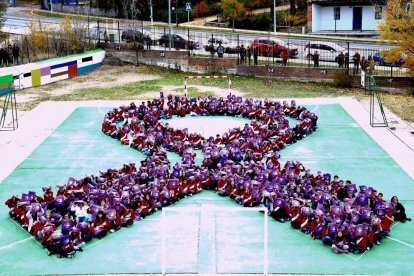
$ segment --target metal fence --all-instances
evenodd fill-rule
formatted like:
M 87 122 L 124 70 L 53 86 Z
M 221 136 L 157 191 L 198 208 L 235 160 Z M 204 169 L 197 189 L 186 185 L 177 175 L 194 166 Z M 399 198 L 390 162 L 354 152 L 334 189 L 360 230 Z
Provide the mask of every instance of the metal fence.
M 360 74 L 362 68 L 372 71 L 374 75 L 387 76 L 406 76 L 407 70 L 401 67 L 403 61 L 399 60 L 392 64 L 387 63 L 381 51 L 389 48 L 382 45 L 338 40 L 311 40 L 299 38 L 274 36 L 272 33 L 262 36 L 236 34 L 231 32 L 222 32 L 200 31 L 173 27 L 172 32 L 171 50 L 178 50 L 189 51 L 192 56 L 201 56 L 218 55 L 217 48 L 221 45 L 224 49 L 223 57 L 237 58 L 239 64 L 264 65 L 305 67 L 338 68 L 348 68 L 349 74 Z M 116 23 L 112 24 L 108 23 L 99 23 L 93 31 L 97 39 L 111 43 L 124 43 L 133 42 L 130 35 L 134 32 L 144 33 L 145 39 L 135 38 L 144 44 L 144 49 L 157 49 L 170 50 L 168 27 L 157 27 L 138 22 L 134 24 Z M 360 62 L 354 62 L 355 58 Z
M 171 41 L 171 50 L 189 51 L 192 56 L 203 56 L 207 57 L 213 54 L 218 57 L 217 49 L 222 45 L 224 50 L 223 57 L 236 58 L 239 64 L 284 66 L 334 68 L 348 68 L 349 74 L 354 74 L 354 57 L 358 52 L 360 60 L 356 74 L 361 74 L 361 67 L 370 68 L 374 75 L 387 76 L 403 76 L 407 75 L 407 69 L 401 68 L 402 60 L 398 61 L 393 64 L 386 63 L 380 51 L 388 48 L 386 46 L 359 42 L 324 40 L 310 40 L 286 35 L 285 37 L 275 36 L 270 32 L 266 35 L 236 34 L 227 30 L 220 32 L 213 32 L 205 30 L 191 30 L 187 28 L 177 28 L 175 24 L 171 31 L 173 39 Z M 143 44 L 144 49 L 157 49 L 170 50 L 168 27 L 152 26 L 146 22 L 139 21 L 89 20 L 77 24 L 81 27 L 87 26 L 88 33 L 83 39 L 88 42 L 88 47 L 93 48 L 98 42 L 105 42 L 118 44 L 137 41 Z M 47 52 L 38 56 L 30 55 L 30 45 L 25 45 L 21 35 L 18 40 L 21 52 L 20 59 L 24 62 L 43 59 L 68 54 L 67 47 L 53 48 L 47 48 Z M 11 42 L 5 42 L 5 47 Z M 372 62 L 368 61 L 371 56 Z M 144 38 L 139 34 L 144 34 Z M 59 23 L 50 23 L 55 25 Z

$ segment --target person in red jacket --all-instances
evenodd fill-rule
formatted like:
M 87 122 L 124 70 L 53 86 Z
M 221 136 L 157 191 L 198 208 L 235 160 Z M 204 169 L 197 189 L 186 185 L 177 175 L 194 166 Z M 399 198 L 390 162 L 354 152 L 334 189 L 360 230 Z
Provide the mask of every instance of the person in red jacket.
M 228 185 L 225 174 L 222 174 L 221 178 L 218 180 L 217 185 L 215 189 L 221 197 L 226 195 L 226 189 Z
M 295 229 L 300 229 L 303 222 L 304 221 L 302 216 L 301 215 L 300 208 L 298 207 L 293 207 L 288 211 L 291 219 L 291 226 Z
M 73 245 L 74 249 L 74 250 L 82 252 L 84 250 L 82 249 L 85 245 L 85 243 L 82 237 L 80 230 L 75 227 L 74 227 L 70 233 L 71 241 Z
M 97 215 L 95 219 L 91 225 L 90 230 L 94 237 L 100 238 L 104 237 L 107 233 L 110 226 L 110 223 L 107 218 L 105 213 L 102 211 L 98 211 Z
M 43 198 L 46 203 L 50 203 L 50 202 L 54 201 L 54 197 L 52 189 L 52 187 L 50 186 L 46 187 L 43 187 L 44 193 Z
M 6 200 L 5 205 L 10 209 L 9 214 L 12 218 L 17 218 L 24 214 L 24 210 L 23 212 L 18 210 L 19 207 L 18 204 L 21 201 L 19 197 L 16 196 L 12 196 L 12 197 Z M 20 215 L 18 214 L 19 212 L 20 214 Z
M 338 254 L 339 252 L 346 254 L 348 253 L 349 247 L 347 244 L 347 241 L 345 237 L 342 232 L 343 231 L 338 231 L 333 240 L 332 248 L 334 252 Z
M 380 245 L 382 238 L 388 236 L 391 230 L 391 225 L 394 220 L 392 216 L 392 211 L 387 211 L 385 215 L 380 217 L 381 222 L 378 231 L 375 236 L 375 243 L 378 245 Z

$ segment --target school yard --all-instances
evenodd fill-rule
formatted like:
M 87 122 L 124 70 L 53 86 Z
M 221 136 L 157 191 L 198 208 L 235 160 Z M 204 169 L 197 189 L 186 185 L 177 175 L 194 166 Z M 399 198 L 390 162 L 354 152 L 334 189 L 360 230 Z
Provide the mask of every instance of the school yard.
M 113 107 L 158 97 L 160 92 L 183 95 L 183 73 L 144 66 L 129 66 L 117 67 L 105 65 L 91 73 L 77 78 L 17 92 L 19 115 L 19 129 L 13 132 L 0 132 L 0 275 L 79 274 L 160 274 L 162 270 L 161 242 L 161 230 L 162 217 L 160 212 L 128 228 L 89 243 L 73 260 L 47 256 L 47 252 L 24 230 L 8 216 L 5 200 L 12 195 L 32 190 L 40 192 L 43 186 L 65 183 L 70 176 L 78 178 L 130 162 L 139 162 L 145 156 L 112 140 L 100 132 L 103 115 Z M 234 77 L 232 93 L 247 98 L 295 99 L 298 105 L 303 105 L 318 114 L 318 131 L 306 139 L 281 151 L 282 161 L 299 160 L 314 171 L 330 172 L 359 185 L 374 186 L 388 200 L 396 194 L 406 208 L 409 218 L 414 216 L 414 97 L 405 95 L 381 94 L 392 129 L 372 128 L 369 124 L 369 99 L 365 90 L 336 88 L 328 84 L 276 81 L 269 86 L 261 79 Z M 210 214 L 194 207 L 181 225 L 172 228 L 166 245 L 171 261 L 167 265 L 167 274 L 263 274 L 263 240 L 246 239 L 251 235 L 263 237 L 263 213 L 238 213 L 224 219 L 212 219 Z M 335 255 L 331 249 L 283 224 L 268 219 L 268 274 L 321 274 L 414 275 L 414 264 L 412 260 L 414 249 L 414 223 L 393 223 L 391 235 L 381 245 L 363 254 Z M 225 80 L 191 80 L 188 97 L 212 95 L 226 97 L 228 93 Z M 212 191 L 203 192 L 179 202 L 175 207 L 214 206 L 233 207 L 238 205 L 226 198 L 219 198 Z M 211 124 L 200 125 L 196 119 L 183 120 L 178 126 L 190 127 L 205 134 L 226 130 L 232 123 L 219 118 L 211 118 Z

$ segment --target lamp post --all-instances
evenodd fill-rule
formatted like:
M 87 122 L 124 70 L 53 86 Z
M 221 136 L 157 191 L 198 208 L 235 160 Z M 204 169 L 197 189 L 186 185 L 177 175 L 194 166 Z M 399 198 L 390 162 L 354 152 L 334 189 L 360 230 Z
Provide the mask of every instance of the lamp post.
M 274 32 L 276 33 L 276 29 L 277 31 L 276 26 L 276 0 L 274 0 L 273 3 L 273 10 L 274 8 L 273 13 L 274 28 Z
M 150 0 L 150 14 L 151 26 L 153 26 L 153 5 L 152 0 Z
M 172 41 L 171 32 L 172 34 L 171 18 L 171 0 L 168 0 L 168 26 L 169 30 L 168 30 L 169 46 L 169 50 L 171 50 Z
M 176 0 L 175 14 L 176 16 L 176 27 L 178 27 L 178 0 Z

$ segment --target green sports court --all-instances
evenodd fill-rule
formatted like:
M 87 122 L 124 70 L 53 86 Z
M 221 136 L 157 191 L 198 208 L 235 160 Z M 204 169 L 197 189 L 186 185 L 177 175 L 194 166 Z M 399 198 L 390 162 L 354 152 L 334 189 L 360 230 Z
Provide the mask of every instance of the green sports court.
M 133 162 L 137 163 L 145 158 L 143 154 L 119 143 L 100 132 L 103 115 L 113 106 L 107 108 L 79 107 L 16 168 L 13 172 L 0 183 L 0 275 L 81 274 L 160 274 L 162 270 L 162 246 L 166 253 L 165 269 L 167 274 L 264 274 L 264 215 L 259 212 L 236 212 L 233 208 L 228 212 L 209 212 L 205 206 L 239 207 L 232 199 L 219 197 L 213 191 L 205 191 L 184 199 L 171 207 L 182 207 L 191 210 L 186 213 L 176 209 L 166 213 L 164 220 L 159 212 L 103 238 L 87 243 L 83 252 L 78 253 L 73 259 L 61 259 L 55 256 L 49 257 L 45 249 L 14 221 L 8 217 L 8 208 L 3 204 L 8 197 L 32 190 L 41 193 L 41 187 L 66 183 L 69 177 L 79 178 L 110 168 L 119 168 L 125 163 Z M 281 151 L 282 161 L 299 160 L 313 171 L 329 172 L 358 185 L 372 186 L 384 194 L 385 199 L 389 200 L 393 195 L 397 195 L 406 208 L 409 217 L 414 217 L 414 181 L 364 130 L 340 104 L 306 105 L 318 114 L 319 131 Z M 414 275 L 414 223 L 393 223 L 391 235 L 380 244 L 364 254 L 336 255 L 319 241 L 292 229 L 288 223 L 282 224 L 268 217 L 268 274 L 355 274 L 378 275 Z M 196 122 L 204 118 L 174 119 L 184 127 L 195 125 L 194 131 L 207 132 L 205 124 Z M 232 127 L 231 120 L 236 124 L 244 124 L 243 119 L 210 117 L 210 125 Z M 164 242 L 160 230 L 165 231 Z M 214 126 L 212 131 L 222 131 Z

